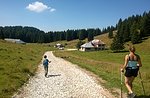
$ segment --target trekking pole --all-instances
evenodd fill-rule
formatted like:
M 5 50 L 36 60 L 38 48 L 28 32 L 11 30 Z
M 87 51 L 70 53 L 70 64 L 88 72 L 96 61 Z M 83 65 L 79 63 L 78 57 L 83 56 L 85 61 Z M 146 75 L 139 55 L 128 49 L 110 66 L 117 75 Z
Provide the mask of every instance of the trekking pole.
M 122 76 L 123 72 L 121 70 L 120 77 L 121 75 L 120 79 L 121 77 L 121 95 L 120 93 L 121 97 L 122 98 L 123 98 L 122 95 L 122 87 L 123 81 L 122 83 L 123 78 L 122 80 L 123 77 Z
M 139 76 L 141 81 L 142 87 L 142 89 L 145 96 L 145 91 L 144 87 L 143 82 L 140 71 L 139 72 Z

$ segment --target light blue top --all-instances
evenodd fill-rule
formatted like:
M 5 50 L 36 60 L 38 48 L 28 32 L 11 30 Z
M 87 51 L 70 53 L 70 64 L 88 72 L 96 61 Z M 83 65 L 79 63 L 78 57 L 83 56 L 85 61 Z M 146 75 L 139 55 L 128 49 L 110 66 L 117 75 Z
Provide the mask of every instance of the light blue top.
M 136 69 L 137 67 L 138 62 L 137 61 L 133 61 L 129 60 L 127 66 L 127 67 L 131 67 L 132 69 Z

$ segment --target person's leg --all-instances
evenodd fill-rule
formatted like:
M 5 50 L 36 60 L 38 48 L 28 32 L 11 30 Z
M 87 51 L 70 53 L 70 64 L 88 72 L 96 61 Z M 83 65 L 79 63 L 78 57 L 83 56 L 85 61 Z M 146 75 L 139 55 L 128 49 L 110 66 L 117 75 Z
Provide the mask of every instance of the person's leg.
M 131 77 L 126 77 L 125 79 L 125 83 L 128 90 L 129 91 L 128 98 L 134 98 L 136 96 L 133 92 L 132 88 L 132 84 L 134 80 L 135 77 L 133 76 Z
M 135 78 L 136 77 L 132 76 L 130 82 L 130 86 L 132 90 L 133 86 L 132 84 Z
M 46 77 L 48 73 L 48 67 L 47 65 L 46 72 Z
M 131 79 L 132 81 L 132 77 L 125 77 L 125 86 L 126 86 L 129 93 L 133 93 L 132 89 L 131 85 L 132 87 Z
M 131 78 L 131 90 L 132 88 L 132 84 L 135 78 L 133 75 Z M 134 93 L 132 93 L 130 94 L 131 98 L 133 98 L 137 95 Z
M 48 66 L 44 66 L 45 74 L 45 78 L 47 76 L 48 72 Z

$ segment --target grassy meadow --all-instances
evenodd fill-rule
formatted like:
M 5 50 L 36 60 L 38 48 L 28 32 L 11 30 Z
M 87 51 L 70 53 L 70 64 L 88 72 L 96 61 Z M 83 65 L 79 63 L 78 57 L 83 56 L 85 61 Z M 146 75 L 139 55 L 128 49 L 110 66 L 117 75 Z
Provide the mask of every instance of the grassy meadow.
M 126 47 L 126 52 L 114 53 L 113 54 L 110 50 L 98 51 L 89 52 L 73 51 L 60 51 L 54 52 L 55 55 L 59 57 L 65 58 L 67 60 L 80 66 L 81 67 L 93 72 L 95 74 L 102 78 L 102 79 L 106 81 L 107 82 L 101 83 L 108 88 L 113 92 L 114 92 L 114 88 L 119 88 L 120 90 L 120 67 L 124 62 L 124 56 L 127 54 L 129 54 L 128 50 Z M 139 76 L 136 78 L 133 85 L 134 85 L 134 90 L 135 92 L 138 96 L 138 98 L 146 98 L 150 97 L 150 70 L 149 72 L 150 66 L 149 67 L 150 59 L 150 38 L 149 38 L 145 40 L 144 39 L 142 43 L 138 44 L 135 45 L 136 49 L 136 53 L 140 55 L 142 61 L 143 67 L 141 68 L 140 69 L 144 85 L 146 93 L 146 96 L 143 96 L 143 92 L 140 78 L 139 77 Z M 107 40 L 105 39 L 106 35 L 102 35 L 104 36 L 103 40 L 106 40 L 106 41 L 108 44 L 106 45 L 110 45 L 111 40 Z M 126 94 L 127 90 L 126 89 L 124 85 L 123 89 Z M 102 38 L 99 35 L 98 39 Z M 126 44 L 125 46 L 127 46 Z
M 0 98 L 10 98 L 17 90 L 20 87 L 29 79 L 29 77 L 34 75 L 37 68 L 37 65 L 41 62 L 42 56 L 43 55 L 45 51 L 49 50 L 53 50 L 53 48 L 48 45 L 44 44 L 27 44 L 25 45 L 12 43 L 6 42 L 2 40 L 0 40 Z
M 79 40 L 75 40 L 67 42 L 68 41 L 55 42 L 48 44 L 27 44 L 25 45 L 6 42 L 2 40 L 0 40 L 0 98 L 9 98 L 26 82 L 27 82 L 30 77 L 34 75 L 37 68 L 37 65 L 41 62 L 42 56 L 46 50 L 47 51 L 54 50 L 53 46 L 57 43 L 61 43 L 61 44 L 65 45 L 65 48 L 75 48 L 75 46 L 78 41 Z M 115 90 L 113 89 L 118 88 L 120 89 L 120 67 L 124 62 L 124 56 L 129 53 L 128 51 L 124 52 L 117 53 L 113 53 L 109 50 L 99 51 L 86 52 L 76 51 L 60 51 L 58 50 L 53 53 L 57 56 L 61 57 L 88 70 L 92 72 L 104 80 L 105 80 L 105 82 L 101 82 L 105 87 L 110 89 L 114 94 L 117 94 Z M 142 60 L 143 66 L 140 70 L 141 72 L 144 85 L 146 93 L 146 96 L 143 96 L 143 94 L 141 82 L 139 77 L 136 78 L 134 84 L 134 90 L 135 92 L 138 96 L 138 98 L 146 98 L 150 97 L 150 70 L 149 72 L 150 66 L 149 67 L 150 57 L 150 36 L 149 38 L 145 40 L 144 39 L 142 43 L 135 45 L 136 49 L 136 53 L 140 55 Z M 104 35 L 97 36 L 96 39 L 100 39 L 106 43 L 107 47 L 109 47 L 112 40 L 108 39 L 107 34 L 102 34 Z M 125 86 L 123 88 L 124 92 L 127 92 Z M 127 48 L 124 50 L 128 50 Z

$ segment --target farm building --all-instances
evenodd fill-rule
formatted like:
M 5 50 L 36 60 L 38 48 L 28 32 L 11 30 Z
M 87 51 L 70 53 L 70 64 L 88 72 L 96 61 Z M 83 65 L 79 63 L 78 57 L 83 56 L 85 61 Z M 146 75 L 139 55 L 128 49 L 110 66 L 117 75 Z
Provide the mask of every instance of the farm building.
M 19 39 L 14 39 L 6 38 L 3 40 L 7 40 L 6 41 L 15 43 L 19 44 L 23 44 L 27 43 Z
M 58 43 L 53 47 L 59 48 L 57 49 L 63 50 L 64 48 L 64 46 L 62 44 Z
M 100 40 L 96 40 L 98 39 L 94 40 L 93 40 L 89 42 L 82 45 L 81 46 L 80 52 L 81 51 L 95 51 L 104 50 L 105 48 L 105 46 L 106 44 Z

